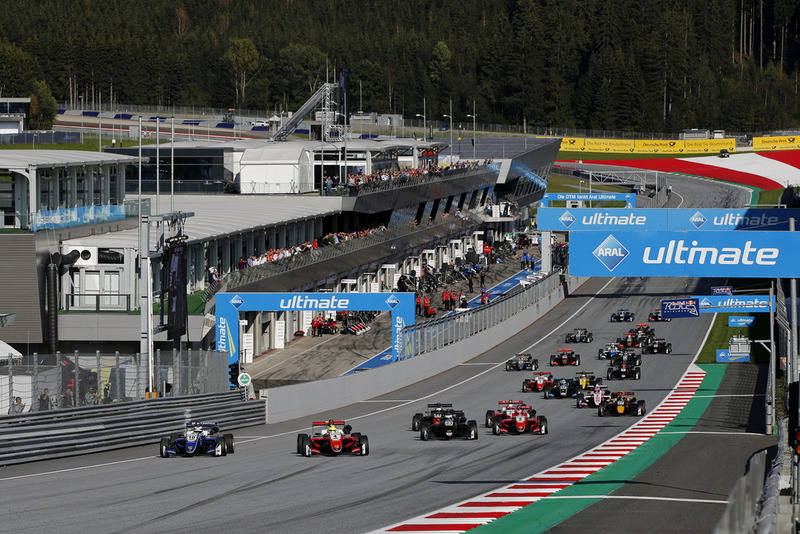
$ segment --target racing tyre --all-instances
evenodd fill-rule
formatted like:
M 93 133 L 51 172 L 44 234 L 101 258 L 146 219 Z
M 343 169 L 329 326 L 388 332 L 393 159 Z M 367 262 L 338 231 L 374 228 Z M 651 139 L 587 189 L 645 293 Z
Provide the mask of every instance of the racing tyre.
M 544 399 L 549 399 L 549 396 L 551 389 L 549 386 L 546 386 L 543 391 L 543 395 Z
M 584 400 L 584 396 L 583 394 L 579 394 L 576 398 L 576 407 L 580 409 L 581 407 L 582 409 L 582 401 Z
M 640 355 L 636 360 L 635 365 L 640 366 L 642 365 L 642 358 Z
M 645 401 L 640 399 L 637 403 L 637 408 L 636 415 L 641 416 L 645 415 L 646 411 L 645 405 Z
M 297 437 L 296 450 L 297 454 L 302 454 L 303 452 L 304 442 L 303 437 L 304 439 L 305 434 L 298 434 Z
M 423 415 L 423 414 L 419 413 L 415 413 L 412 419 L 412 431 L 418 431 L 420 428 L 420 423 L 422 419 Z
M 540 434 L 544 435 L 549 433 L 548 423 L 546 417 L 541 415 L 538 419 L 539 425 L 539 434 Z
M 665 352 L 666 354 L 670 354 L 672 352 L 672 348 L 671 344 L 668 344 L 666 347 Z
M 565 343 L 570 343 L 571 341 L 571 337 L 568 333 L 565 337 Z
M 511 371 L 511 365 L 508 361 L 505 365 L 505 370 L 507 371 Z
M 368 455 L 370 451 L 369 442 L 368 438 L 366 435 L 362 435 L 360 436 L 359 437 L 359 442 L 361 450 L 361 455 L 364 456 Z
M 229 434 L 223 434 L 222 437 L 228 455 L 229 454 L 235 454 L 235 448 L 234 435 L 227 433 Z
M 306 457 L 311 457 L 311 440 L 309 435 L 305 434 L 301 434 L 300 436 L 302 440 L 301 454 Z
M 633 379 L 638 380 L 641 378 L 641 372 L 638 368 L 634 373 L 633 375 Z
M 486 414 L 485 423 L 486 428 L 491 428 L 493 424 L 494 415 L 494 411 L 491 410 L 487 410 Z M 524 386 L 523 389 L 524 391 Z
M 170 438 L 165 437 L 160 439 L 159 453 L 162 458 L 168 458 L 169 454 L 167 450 L 170 446 Z
M 525 379 L 522 386 L 522 392 L 524 392 L 528 391 L 529 383 L 530 383 L 529 379 Z M 487 418 L 487 426 L 489 426 L 489 421 Z
M 606 404 L 605 402 L 601 402 L 601 403 L 598 407 L 598 416 L 603 417 L 605 414 L 605 408 Z
M 576 366 L 580 366 L 581 365 L 580 361 L 580 355 L 576 355 L 575 358 L 575 364 Z
M 602 386 L 603 384 L 603 379 L 601 378 L 597 378 L 595 382 L 596 385 L 598 386 Z
M 213 455 L 218 456 L 226 456 L 227 454 L 227 449 L 225 441 L 222 437 L 221 437 L 217 439 L 215 454 Z
M 612 369 L 608 369 L 607 374 L 607 378 L 608 380 L 612 380 L 613 378 L 613 371 Z
M 467 424 L 469 429 L 468 432 L 467 439 L 472 440 L 477 440 L 479 436 L 478 427 L 478 423 L 474 420 L 469 420 Z
M 493 424 L 492 429 L 492 433 L 495 435 L 500 435 L 500 423 L 497 421 L 496 420 Z
M 591 335 L 587 337 L 587 343 L 592 343 L 593 341 L 593 335 L 592 337 Z
M 422 421 L 419 427 L 420 437 L 420 439 L 424 441 L 429 439 L 430 426 L 430 422 L 426 421 Z
M 538 370 L 539 366 L 539 364 L 538 359 L 534 359 L 533 362 L 532 366 L 532 370 L 534 371 Z

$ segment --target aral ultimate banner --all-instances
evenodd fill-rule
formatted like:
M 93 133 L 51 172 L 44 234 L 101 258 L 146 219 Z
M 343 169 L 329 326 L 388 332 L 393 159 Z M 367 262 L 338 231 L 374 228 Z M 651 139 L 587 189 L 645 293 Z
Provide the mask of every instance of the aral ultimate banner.
M 610 208 L 606 209 L 584 208 L 540 208 L 537 213 L 537 228 L 541 230 L 562 231 L 566 230 L 647 231 L 667 230 L 672 231 L 716 231 L 749 230 L 769 231 L 788 230 L 790 217 L 800 221 L 800 210 L 795 209 L 630 209 Z
M 760 232 L 756 231 L 702 232 L 670 232 L 664 231 L 644 232 L 613 232 L 587 231 L 571 233 L 569 247 L 569 272 L 576 276 L 719 277 L 746 278 L 753 277 L 775 278 L 780 277 L 800 277 L 800 232 Z

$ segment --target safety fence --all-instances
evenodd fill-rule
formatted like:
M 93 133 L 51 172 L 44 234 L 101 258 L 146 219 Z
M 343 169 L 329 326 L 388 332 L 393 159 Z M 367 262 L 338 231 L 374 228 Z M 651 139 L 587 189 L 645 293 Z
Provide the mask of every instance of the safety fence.
M 138 354 L 102 353 L 98 351 L 94 354 L 78 353 L 34 354 L 24 357 L 10 357 L 7 365 L 0 366 L 0 413 L 20 410 L 25 413 L 136 400 L 151 396 L 178 396 L 229 391 L 228 353 L 206 350 L 190 350 L 157 351 L 153 352 L 153 371 L 155 395 L 148 392 L 149 374 L 149 361 Z
M 44 412 L 0 416 L 0 466 L 105 451 L 158 442 L 161 438 L 183 431 L 187 422 L 216 422 L 222 432 L 243 427 L 259 425 L 266 422 L 265 401 L 249 400 L 243 389 L 221 393 L 141 400 Z M 152 454 L 157 454 L 155 447 Z
M 517 286 L 509 292 L 477 308 L 466 310 L 431 321 L 408 327 L 403 331 L 404 341 L 403 354 L 408 357 L 431 352 L 478 334 L 501 323 L 534 305 L 564 283 L 563 275 L 558 272 L 553 272 L 543 277 L 531 279 L 525 283 Z

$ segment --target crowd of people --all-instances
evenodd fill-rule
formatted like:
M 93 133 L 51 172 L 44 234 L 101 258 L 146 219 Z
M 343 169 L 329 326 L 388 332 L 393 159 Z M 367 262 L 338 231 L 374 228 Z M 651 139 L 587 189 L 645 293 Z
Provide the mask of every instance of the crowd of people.
M 454 171 L 459 170 L 476 168 L 481 165 L 488 165 L 494 161 L 490 159 L 482 161 L 463 161 L 455 162 L 445 167 L 434 166 L 418 168 L 408 167 L 401 169 L 385 169 L 368 174 L 359 173 L 355 174 L 348 174 L 347 184 L 340 184 L 336 179 L 325 177 L 326 195 L 333 195 L 333 187 L 348 185 L 351 193 L 357 194 L 363 190 L 372 190 L 378 188 L 380 184 L 388 184 L 394 187 L 401 187 L 442 177 Z

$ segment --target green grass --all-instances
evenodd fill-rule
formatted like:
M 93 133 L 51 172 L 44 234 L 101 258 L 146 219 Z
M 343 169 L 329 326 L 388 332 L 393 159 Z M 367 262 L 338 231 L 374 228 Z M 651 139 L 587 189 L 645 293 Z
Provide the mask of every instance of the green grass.
M 31 143 L 21 144 L 0 144 L 0 150 L 68 150 L 87 151 L 94 152 L 98 151 L 98 140 L 95 138 L 86 140 L 82 143 L 35 143 L 35 149 Z M 124 139 L 118 139 L 116 147 L 123 147 L 138 146 L 138 140 Z M 110 138 L 103 138 L 103 149 L 110 147 Z M 155 144 L 155 139 L 143 139 L 142 145 Z M 169 144 L 169 139 L 162 139 L 160 144 Z

